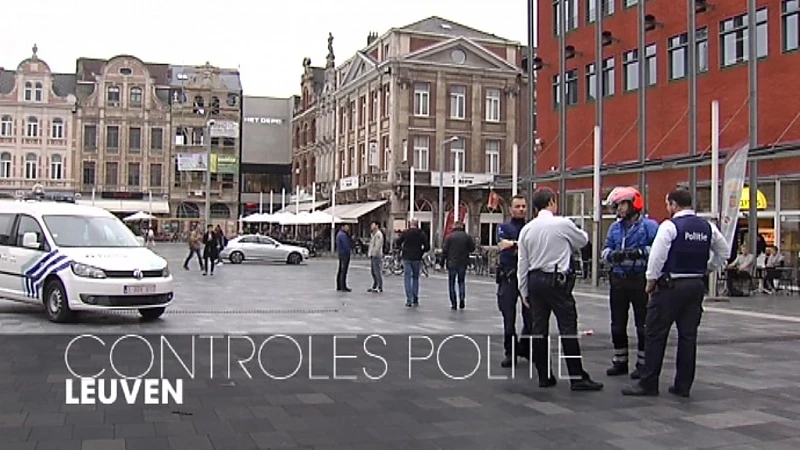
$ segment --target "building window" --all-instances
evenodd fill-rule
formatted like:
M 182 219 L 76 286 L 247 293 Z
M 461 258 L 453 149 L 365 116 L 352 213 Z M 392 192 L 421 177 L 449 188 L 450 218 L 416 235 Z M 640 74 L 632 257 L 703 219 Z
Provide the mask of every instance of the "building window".
M 105 187 L 115 190 L 119 180 L 118 176 L 119 174 L 119 166 L 117 162 L 106 162 L 105 167 Z
M 499 174 L 500 170 L 500 141 L 495 140 L 491 140 L 486 142 L 486 158 L 485 167 L 486 173 L 493 174 Z
M 133 187 L 137 187 L 141 185 L 140 172 L 141 168 L 140 163 L 128 163 L 127 170 L 127 185 Z
M 357 163 L 358 163 L 356 151 L 355 147 L 350 147 L 349 151 L 350 157 L 350 164 L 349 175 L 353 176 L 358 175 L 358 170 Z
M 466 86 L 450 86 L 450 119 L 464 119 L 466 115 L 465 113 L 466 105 Z
M 748 60 L 748 42 L 749 34 L 747 25 L 748 21 L 747 14 L 743 14 L 720 22 L 720 61 L 721 67 L 727 67 L 741 63 Z M 761 58 L 767 56 L 768 50 L 767 8 L 757 10 L 756 15 L 757 57 Z
M 30 82 L 26 82 L 24 86 L 24 101 L 28 101 L 29 102 L 33 100 L 33 84 Z
M 378 118 L 379 106 L 378 102 L 379 100 L 379 92 L 380 91 L 376 90 L 371 93 L 372 98 L 371 115 L 370 113 L 371 122 L 376 122 Z
M 782 4 L 782 50 L 785 52 L 800 49 L 800 0 L 784 0 Z
M 361 163 L 361 169 L 360 173 L 365 174 L 369 173 L 369 163 L 367 150 L 366 145 L 362 143 L 363 144 L 359 144 L 359 151 Z
M 356 104 L 355 100 L 351 101 L 350 100 L 349 121 L 348 119 L 349 130 L 353 131 L 355 123 L 357 111 L 356 108 Z M 305 136 L 305 133 L 302 135 Z M 305 142 L 303 142 L 304 146 Z
M 425 117 L 429 116 L 430 102 L 430 83 L 415 83 L 414 88 L 414 115 Z
M 557 74 L 552 76 L 552 87 L 553 107 L 557 109 L 560 103 L 561 95 L 560 76 L 561 75 Z
M 423 171 L 429 171 L 429 148 L 430 140 L 429 136 L 415 136 L 413 140 L 413 166 L 416 170 Z
M 51 139 L 64 139 L 64 124 L 63 120 L 59 118 L 52 119 L 51 130 Z
M 88 186 L 92 186 L 96 184 L 96 162 L 92 161 L 83 161 L 83 172 L 82 177 L 83 183 L 81 184 Z
M 5 115 L 0 118 L 0 137 L 9 137 L 13 135 L 13 118 L 9 115 Z
M 63 159 L 61 155 L 56 154 L 51 157 L 50 164 L 50 178 L 53 180 L 63 180 Z
M 578 0 L 554 0 L 553 7 L 553 14 L 554 34 L 559 36 L 559 31 L 561 16 L 562 7 L 563 9 L 565 19 L 564 28 L 566 32 L 578 28 L 579 18 Z
M 35 138 L 39 137 L 39 120 L 35 117 L 28 117 L 27 121 L 26 132 L 26 136 L 30 138 Z
M 391 151 L 389 145 L 389 136 L 383 136 L 382 138 L 383 156 L 382 165 L 381 167 L 383 171 L 388 171 L 389 167 L 389 162 L 391 155 Z
M 485 119 L 488 122 L 499 122 L 501 118 L 501 93 L 500 89 L 494 88 L 488 88 L 486 91 L 485 108 L 486 106 Z
M 28 153 L 25 158 L 24 171 L 24 176 L 26 180 L 36 180 L 38 177 L 38 156 L 32 153 Z
M 459 173 L 465 173 L 465 139 L 459 139 L 451 143 L 450 147 L 451 157 L 450 168 L 454 171 L 458 168 Z
M 97 148 L 97 125 L 84 125 L 83 134 L 83 144 L 85 150 L 93 150 Z
M 12 168 L 12 155 L 8 152 L 3 152 L 0 156 L 0 178 L 11 178 Z
M 628 8 L 634 6 L 638 3 L 638 0 L 623 0 L 624 3 L 623 4 L 625 8 Z
M 637 89 L 639 86 L 638 50 L 631 50 L 623 54 L 623 84 L 625 92 Z
M 383 110 L 383 117 L 389 117 L 390 105 L 391 92 L 390 88 L 390 84 L 387 83 L 383 88 L 384 96 L 384 101 L 382 106 Z
M 137 127 L 130 127 L 129 130 L 129 140 L 128 147 L 130 151 L 135 152 L 139 152 L 141 149 L 141 128 Z
M 605 97 L 609 97 L 615 95 L 615 61 L 614 57 L 610 57 L 603 61 L 602 72 L 602 95 Z
M 657 83 L 657 44 L 651 44 L 646 47 L 645 68 L 646 72 L 647 86 L 655 86 Z
M 566 106 L 577 104 L 578 98 L 578 93 L 577 70 L 573 69 L 566 72 L 565 82 L 566 98 Z M 557 108 L 561 100 L 561 93 L 560 78 L 558 74 L 553 77 L 553 90 L 554 108 Z
M 119 126 L 106 126 L 106 149 L 119 149 Z
M 38 82 L 36 82 L 34 88 L 34 101 L 37 102 L 42 102 L 43 100 L 43 87 L 42 83 Z
M 604 16 L 608 16 L 614 13 L 615 4 L 615 0 L 587 0 L 585 4 L 586 4 L 586 19 L 588 23 L 593 23 L 596 19 L 596 14 L 597 6 L 598 2 L 601 2 L 603 13 Z
M 364 126 L 368 115 L 368 105 L 366 95 L 365 95 L 360 98 L 361 112 L 359 118 L 359 126 Z
M 129 97 L 130 106 L 135 107 L 141 107 L 143 103 L 143 92 L 141 88 L 137 87 L 132 87 L 130 90 L 130 99 Z
M 107 89 L 107 106 L 112 107 L 117 107 L 120 105 L 121 97 L 120 88 L 116 86 L 109 86 Z
M 595 64 L 591 63 L 586 65 L 585 70 L 586 97 L 586 101 L 592 101 L 596 99 L 596 77 Z
M 687 76 L 688 68 L 688 33 L 683 33 L 668 39 L 668 66 L 669 80 L 675 80 L 683 78 Z M 708 69 L 708 29 L 704 27 L 696 30 L 696 74 L 705 73 Z
M 163 150 L 163 129 L 154 127 L 150 131 L 150 149 L 155 151 L 159 151 Z
M 150 164 L 149 175 L 149 187 L 162 187 L 162 164 Z

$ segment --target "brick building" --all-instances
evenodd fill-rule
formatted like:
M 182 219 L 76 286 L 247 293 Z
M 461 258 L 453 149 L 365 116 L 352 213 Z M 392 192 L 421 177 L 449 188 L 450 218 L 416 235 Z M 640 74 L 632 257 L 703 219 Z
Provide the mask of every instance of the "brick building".
M 47 63 L 38 57 L 38 48 L 34 45 L 32 55 L 20 63 L 15 71 L 0 68 L 0 195 L 12 197 L 29 192 L 34 186 L 40 185 L 48 196 L 71 199 L 74 195 L 73 182 L 74 165 L 71 157 L 75 140 L 72 118 L 75 106 L 75 74 L 53 73 Z
M 687 1 L 647 0 L 646 13 L 654 18 L 652 30 L 646 32 L 646 127 L 645 164 L 639 163 L 637 125 L 638 49 L 637 0 L 565 0 L 566 4 L 566 45 L 574 48 L 574 56 L 566 60 L 566 141 L 567 215 L 591 217 L 594 104 L 594 74 L 600 72 L 603 85 L 603 192 L 618 184 L 637 184 L 637 173 L 647 168 L 646 177 L 648 211 L 656 218 L 664 218 L 663 198 L 668 190 L 689 180 L 689 170 L 669 168 L 687 162 L 689 143 L 687 120 L 688 105 L 687 60 Z M 800 96 L 787 95 L 800 63 L 800 0 L 758 0 L 758 151 L 759 188 L 767 202 L 759 206 L 759 231 L 794 257 L 800 249 L 800 159 L 796 158 L 800 132 Z M 721 153 L 748 142 L 747 2 L 710 0 L 697 11 L 697 150 L 700 160 L 710 161 L 710 110 L 713 99 L 720 102 Z M 537 136 L 542 145 L 537 151 L 537 177 L 546 185 L 559 178 L 559 110 L 556 103 L 559 51 L 556 14 L 557 3 L 540 8 L 538 52 L 543 67 L 537 72 Z M 595 38 L 594 9 L 598 1 L 604 5 L 602 29 L 613 36 L 603 48 L 603 68 L 595 70 Z M 707 164 L 697 169 L 698 189 L 697 207 L 700 212 L 710 212 L 710 170 Z
M 489 211 L 486 206 L 490 188 L 501 180 L 510 178 L 512 145 L 525 145 L 525 98 L 526 78 L 521 69 L 523 48 L 519 43 L 436 17 L 431 17 L 406 26 L 392 29 L 382 35 L 370 33 L 365 47 L 336 67 L 334 154 L 325 170 L 333 174 L 336 181 L 336 216 L 358 220 L 364 232 L 370 219 L 377 219 L 389 229 L 404 228 L 411 202 L 415 205 L 415 216 L 432 239 L 437 233 L 439 179 L 443 177 L 445 186 L 445 213 L 453 210 L 455 153 L 460 155 L 461 209 L 466 211 L 467 228 L 471 234 L 480 235 L 484 244 L 489 243 L 494 224 L 502 220 L 505 206 Z M 413 164 L 416 174 L 414 199 L 410 198 L 410 168 Z M 445 161 L 439 161 L 439 148 L 446 145 Z M 498 193 L 508 196 L 509 189 Z M 458 140 L 446 143 L 452 136 Z

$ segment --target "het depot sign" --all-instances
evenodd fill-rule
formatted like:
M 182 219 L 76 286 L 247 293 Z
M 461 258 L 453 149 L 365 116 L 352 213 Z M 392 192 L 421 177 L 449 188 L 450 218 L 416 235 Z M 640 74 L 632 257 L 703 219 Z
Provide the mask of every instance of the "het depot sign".
M 263 125 L 281 125 L 284 123 L 284 119 L 279 118 L 267 117 L 245 117 L 243 122 L 247 123 Z

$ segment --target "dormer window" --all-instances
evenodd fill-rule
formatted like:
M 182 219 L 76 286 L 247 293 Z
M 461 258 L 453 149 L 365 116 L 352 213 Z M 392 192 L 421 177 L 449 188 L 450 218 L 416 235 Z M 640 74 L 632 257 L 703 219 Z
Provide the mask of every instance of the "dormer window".
M 229 93 L 227 96 L 227 105 L 230 107 L 236 107 L 238 103 L 238 95 L 234 93 Z
M 35 82 L 34 92 L 34 96 L 35 102 L 42 102 L 43 100 L 43 86 L 41 82 L 37 82 L 36 84 Z
M 119 73 L 124 76 L 129 76 L 133 74 L 132 69 L 125 67 L 119 69 Z
M 107 106 L 112 107 L 117 107 L 120 105 L 121 97 L 120 88 L 117 86 L 109 86 L 107 89 Z
M 26 82 L 24 86 L 24 101 L 33 101 L 33 84 L 30 82 Z
M 197 96 L 194 98 L 193 105 L 193 111 L 195 114 L 199 114 L 201 115 L 205 113 L 204 102 L 204 100 L 202 96 Z

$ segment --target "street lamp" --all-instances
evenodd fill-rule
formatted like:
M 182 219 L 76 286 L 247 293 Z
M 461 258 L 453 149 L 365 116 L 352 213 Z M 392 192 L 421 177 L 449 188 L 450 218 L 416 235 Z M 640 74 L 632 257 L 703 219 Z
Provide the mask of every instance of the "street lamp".
M 439 180 L 438 205 L 438 220 L 437 231 L 439 238 L 437 241 L 439 246 L 441 246 L 443 241 L 444 219 L 444 182 L 443 184 L 444 177 L 445 155 L 445 146 L 454 142 L 460 139 L 458 136 L 453 136 L 441 142 L 439 156 L 439 171 L 440 175 Z M 410 199 L 411 203 L 416 199 Z
M 206 166 L 205 189 L 205 213 L 204 217 L 206 226 L 210 225 L 211 192 L 211 170 L 212 148 L 211 144 L 212 138 L 211 139 L 212 129 L 215 124 L 215 120 L 207 120 L 211 113 L 211 109 L 210 107 L 206 115 L 205 145 L 206 155 Z

